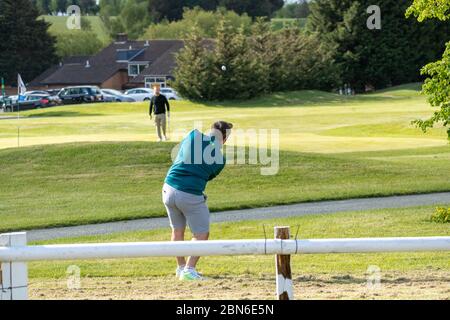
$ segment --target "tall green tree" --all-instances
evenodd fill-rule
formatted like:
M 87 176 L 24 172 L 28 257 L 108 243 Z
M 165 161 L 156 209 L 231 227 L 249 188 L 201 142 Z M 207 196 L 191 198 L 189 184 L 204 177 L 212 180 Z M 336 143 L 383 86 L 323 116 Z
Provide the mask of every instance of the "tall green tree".
M 111 37 L 115 37 L 117 33 L 127 33 L 131 39 L 136 39 L 143 35 L 146 28 L 150 25 L 151 21 L 147 8 L 148 5 L 147 0 L 124 0 L 123 2 L 115 1 L 101 2 L 101 6 L 100 13 L 103 20 L 110 33 Z M 121 10 L 118 15 L 114 16 L 117 12 L 117 10 Z
M 412 19 L 404 19 L 404 13 L 408 7 L 406 2 L 394 0 L 380 0 L 378 4 L 381 10 L 381 29 L 368 29 L 367 22 L 369 15 L 366 10 L 373 3 L 369 0 L 352 1 L 348 0 L 317 0 L 311 3 L 311 13 L 308 23 L 308 28 L 311 32 L 315 33 L 333 55 L 336 63 L 339 67 L 339 73 L 342 84 L 347 83 L 359 91 L 363 91 L 369 85 L 378 88 L 421 80 L 419 70 L 422 65 L 437 58 L 444 47 L 445 39 L 450 31 L 449 26 L 444 24 L 425 23 L 421 25 Z
M 211 75 L 210 71 L 212 62 L 207 46 L 200 35 L 198 29 L 195 25 L 191 30 L 189 37 L 185 41 L 185 48 L 177 54 L 176 59 L 178 67 L 174 73 L 175 81 L 171 84 L 178 91 L 181 96 L 195 100 L 199 100 L 208 99 L 207 95 L 209 91 L 208 86 L 211 82 Z
M 211 54 L 212 66 L 210 70 L 212 80 L 209 89 L 208 96 L 210 100 L 247 99 L 258 95 L 263 89 L 258 77 L 254 78 L 253 75 L 258 73 L 260 69 L 259 60 L 251 55 L 247 41 L 247 37 L 244 34 L 242 29 L 237 32 L 233 32 L 231 25 L 226 21 L 222 20 L 219 26 L 214 48 Z
M 30 81 L 54 64 L 58 61 L 55 51 L 55 38 L 48 34 L 49 24 L 41 19 L 38 19 L 39 13 L 35 6 L 28 0 L 1 0 L 0 5 L 0 74 L 5 78 L 8 83 L 15 83 L 17 78 L 17 74 L 20 73 L 25 81 Z
M 35 0 L 32 2 L 34 2 L 37 8 L 41 14 L 48 14 L 50 11 L 50 0 Z
M 428 95 L 428 100 L 432 107 L 436 107 L 440 109 L 435 111 L 432 117 L 426 120 L 417 120 L 413 122 L 420 127 L 425 132 L 437 123 L 441 123 L 448 128 L 447 131 L 448 137 L 450 140 L 450 40 L 446 45 L 446 49 L 441 60 L 429 64 L 422 68 L 421 73 L 427 77 L 423 86 L 423 93 Z M 441 0 L 437 1 L 425 0 L 415 0 L 412 6 L 407 9 L 407 16 L 414 15 L 421 22 L 430 19 L 435 18 L 442 21 L 446 21 L 450 19 L 450 0 Z

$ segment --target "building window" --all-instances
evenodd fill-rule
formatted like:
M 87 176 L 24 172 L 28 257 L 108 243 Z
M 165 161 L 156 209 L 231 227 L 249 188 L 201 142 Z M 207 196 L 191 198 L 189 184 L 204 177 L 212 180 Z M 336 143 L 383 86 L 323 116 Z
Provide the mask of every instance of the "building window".
M 139 64 L 130 64 L 129 67 L 129 76 L 137 76 L 149 65 Z
M 152 88 L 154 85 L 158 85 L 164 88 L 167 86 L 167 77 L 165 76 L 153 76 L 149 77 L 146 77 L 145 80 L 145 87 L 148 88 Z

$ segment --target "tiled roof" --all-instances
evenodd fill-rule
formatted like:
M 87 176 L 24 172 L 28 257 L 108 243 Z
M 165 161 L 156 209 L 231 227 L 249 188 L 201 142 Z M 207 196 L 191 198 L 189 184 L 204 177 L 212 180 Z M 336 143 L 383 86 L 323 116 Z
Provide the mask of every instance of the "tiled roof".
M 173 53 L 178 51 L 183 45 L 183 41 L 179 40 L 151 40 L 149 41 L 137 41 L 115 42 L 108 46 L 95 56 L 89 57 L 85 56 L 71 57 L 63 61 L 62 66 L 55 66 L 51 68 L 31 82 L 35 85 L 49 85 L 94 84 L 100 84 L 107 80 L 120 70 L 127 70 L 128 66 L 128 62 L 116 61 L 123 56 L 117 52 L 132 49 L 134 54 L 138 54 L 131 60 L 137 62 L 148 62 L 152 66 L 155 62 L 160 61 L 157 65 L 159 71 L 164 71 L 165 68 L 173 69 Z M 89 67 L 86 66 L 89 60 Z

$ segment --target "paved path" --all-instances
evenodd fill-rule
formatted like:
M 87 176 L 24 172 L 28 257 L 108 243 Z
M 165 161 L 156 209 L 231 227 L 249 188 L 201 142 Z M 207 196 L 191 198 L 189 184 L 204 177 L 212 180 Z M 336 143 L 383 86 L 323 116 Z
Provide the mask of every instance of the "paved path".
M 339 212 L 358 211 L 376 209 L 401 208 L 425 205 L 431 205 L 446 204 L 450 203 L 450 192 L 440 193 L 417 195 L 398 196 L 378 198 L 371 198 L 315 202 L 273 207 L 231 211 L 212 213 L 212 223 L 236 221 L 255 220 L 260 220 L 276 218 L 298 217 L 299 216 L 323 214 L 330 214 Z M 145 219 L 81 226 L 39 230 L 28 231 L 28 241 L 51 240 L 61 238 L 109 234 L 113 233 L 134 231 L 159 229 L 169 227 L 167 218 L 152 218 Z

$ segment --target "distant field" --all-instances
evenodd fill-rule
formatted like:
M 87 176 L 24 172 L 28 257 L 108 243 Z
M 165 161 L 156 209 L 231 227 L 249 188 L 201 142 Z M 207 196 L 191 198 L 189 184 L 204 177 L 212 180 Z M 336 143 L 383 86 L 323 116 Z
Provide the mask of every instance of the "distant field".
M 230 165 L 219 178 L 210 185 L 207 191 L 212 210 L 247 208 L 317 200 L 444 191 L 450 191 L 450 149 L 444 128 L 438 127 L 426 134 L 410 125 L 412 119 L 428 117 L 433 111 L 418 92 L 418 84 L 396 87 L 380 93 L 347 97 L 316 91 L 306 91 L 276 94 L 249 101 L 202 104 L 187 102 L 174 102 L 172 116 L 172 139 L 180 139 L 173 133 L 192 129 L 196 122 L 202 121 L 204 131 L 214 120 L 223 119 L 234 122 L 237 129 L 280 129 L 280 170 L 276 176 L 260 176 L 261 165 Z M 72 225 L 137 218 L 163 216 L 165 212 L 161 202 L 161 188 L 166 172 L 170 165 L 170 154 L 175 143 L 157 144 L 154 127 L 148 116 L 148 105 L 143 103 L 128 104 L 104 104 L 61 107 L 25 112 L 22 119 L 0 120 L 0 182 L 0 231 L 53 226 Z M 21 148 L 17 148 L 17 131 L 19 125 L 21 134 L 20 141 Z
M 199 269 L 210 281 L 192 284 L 177 281 L 173 273 L 175 266 L 174 258 L 159 258 L 97 261 L 38 262 L 29 264 L 30 280 L 30 294 L 32 299 L 258 299 L 275 299 L 275 273 L 273 256 L 238 256 L 232 257 L 207 257 L 200 260 Z M 423 253 L 328 254 L 292 256 L 292 269 L 296 299 L 448 299 L 450 292 L 450 254 L 443 252 Z M 446 225 L 429 222 L 429 217 L 435 208 L 428 207 L 344 213 L 262 221 L 214 224 L 212 228 L 212 239 L 264 239 L 263 223 L 270 234 L 274 225 L 289 225 L 294 233 L 299 225 L 299 239 L 334 238 L 433 236 L 450 236 L 450 228 Z M 43 244 L 148 241 L 169 241 L 169 229 L 88 237 L 38 243 Z M 67 290 L 67 268 L 75 264 L 81 271 L 81 290 Z M 367 283 L 369 266 L 375 266 L 380 269 L 381 286 L 377 288 L 368 288 Z
M 85 16 L 85 18 L 91 23 L 92 31 L 96 33 L 100 41 L 106 44 L 110 42 L 110 37 L 108 31 L 100 17 L 96 16 Z M 54 34 L 63 32 L 68 30 L 66 25 L 67 21 L 67 17 L 47 16 L 42 16 L 43 19 L 48 22 L 51 23 L 50 32 Z

